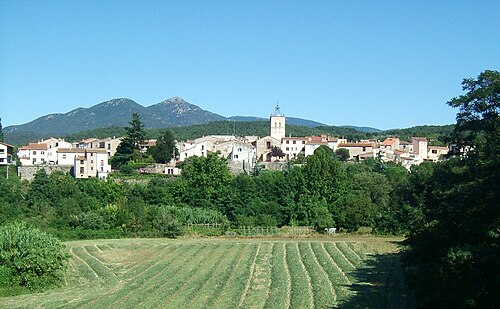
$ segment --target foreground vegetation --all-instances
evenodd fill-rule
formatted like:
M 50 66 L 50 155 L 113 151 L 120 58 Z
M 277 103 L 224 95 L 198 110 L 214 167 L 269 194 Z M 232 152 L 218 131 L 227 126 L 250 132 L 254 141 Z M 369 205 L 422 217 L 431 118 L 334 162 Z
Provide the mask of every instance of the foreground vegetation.
M 398 258 L 392 254 L 398 250 L 394 242 L 400 239 L 337 237 L 329 239 L 305 240 L 283 239 L 182 239 L 176 240 L 142 239 L 77 241 L 66 243 L 71 257 L 65 286 L 39 294 L 0 298 L 0 307 L 13 308 L 63 308 L 241 308 L 322 308 L 336 306 L 343 308 L 367 307 L 376 308 L 406 308 L 408 304 L 402 279 L 402 272 Z

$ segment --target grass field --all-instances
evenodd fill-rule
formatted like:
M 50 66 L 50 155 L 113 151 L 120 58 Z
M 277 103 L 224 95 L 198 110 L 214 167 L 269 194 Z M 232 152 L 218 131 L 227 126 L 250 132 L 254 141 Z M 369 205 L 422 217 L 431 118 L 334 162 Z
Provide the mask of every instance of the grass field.
M 353 237 L 336 237 L 321 239 L 193 239 L 131 239 L 66 242 L 71 257 L 64 287 L 42 293 L 0 298 L 0 308 L 333 308 L 407 308 L 408 304 L 395 242 L 400 239 Z

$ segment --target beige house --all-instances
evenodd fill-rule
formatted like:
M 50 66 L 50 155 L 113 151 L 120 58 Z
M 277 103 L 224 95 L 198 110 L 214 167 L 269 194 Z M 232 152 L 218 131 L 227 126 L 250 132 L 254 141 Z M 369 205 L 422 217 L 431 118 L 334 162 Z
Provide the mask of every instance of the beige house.
M 428 142 L 426 138 L 420 137 L 411 137 L 411 142 L 413 146 L 413 152 L 418 155 L 423 159 L 427 159 L 428 151 Z
M 350 159 L 363 159 L 376 156 L 376 148 L 375 144 L 371 143 L 342 143 L 338 145 L 338 148 L 344 148 L 348 150 L 350 155 Z
M 11 163 L 13 154 L 14 146 L 11 145 L 6 143 L 0 142 L 0 165 L 6 165 Z
M 274 146 L 275 147 L 281 148 L 281 140 L 279 140 L 270 136 L 266 136 L 266 137 L 261 138 L 254 142 L 254 145 L 256 149 L 256 155 L 257 161 L 264 162 L 270 162 L 272 159 L 271 154 L 271 150 Z
M 74 155 L 74 176 L 77 178 L 85 178 L 96 177 L 102 179 L 106 179 L 108 175 L 111 170 L 111 167 L 108 163 L 108 155 L 106 150 L 100 149 L 78 149 L 78 155 Z
M 428 146 L 427 160 L 435 162 L 442 160 L 443 156 L 444 156 L 449 153 L 449 149 L 448 147 L 438 146 Z

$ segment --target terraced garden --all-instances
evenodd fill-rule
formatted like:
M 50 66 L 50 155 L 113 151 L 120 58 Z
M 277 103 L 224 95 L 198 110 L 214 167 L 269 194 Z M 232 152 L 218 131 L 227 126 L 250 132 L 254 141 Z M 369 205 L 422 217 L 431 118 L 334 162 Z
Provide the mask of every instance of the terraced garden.
M 0 298 L 0 308 L 236 308 L 326 308 L 337 307 L 404 308 L 408 306 L 397 255 L 393 254 L 397 246 L 388 238 L 335 238 L 313 240 L 237 239 L 136 239 L 83 241 L 67 243 L 71 259 L 65 286 L 43 293 Z

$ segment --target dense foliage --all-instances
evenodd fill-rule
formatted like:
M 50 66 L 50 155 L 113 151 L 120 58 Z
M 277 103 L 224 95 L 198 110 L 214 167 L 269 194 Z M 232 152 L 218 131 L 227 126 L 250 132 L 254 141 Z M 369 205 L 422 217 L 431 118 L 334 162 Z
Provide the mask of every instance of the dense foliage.
M 20 286 L 32 289 L 36 289 L 58 284 L 62 278 L 68 257 L 64 250 L 64 246 L 55 238 L 35 228 L 30 227 L 24 223 L 12 223 L 0 228 L 0 288 Z
M 485 71 L 476 79 L 465 79 L 462 84 L 465 94 L 450 100 L 449 105 L 459 108 L 456 125 L 453 133 L 456 143 L 456 157 L 436 165 L 422 165 L 411 172 L 418 180 L 412 188 L 413 204 L 420 212 L 422 216 L 414 222 L 407 242 L 408 246 L 405 258 L 409 282 L 415 292 L 420 307 L 459 308 L 467 307 L 494 308 L 500 304 L 500 209 L 500 73 L 496 71 Z

